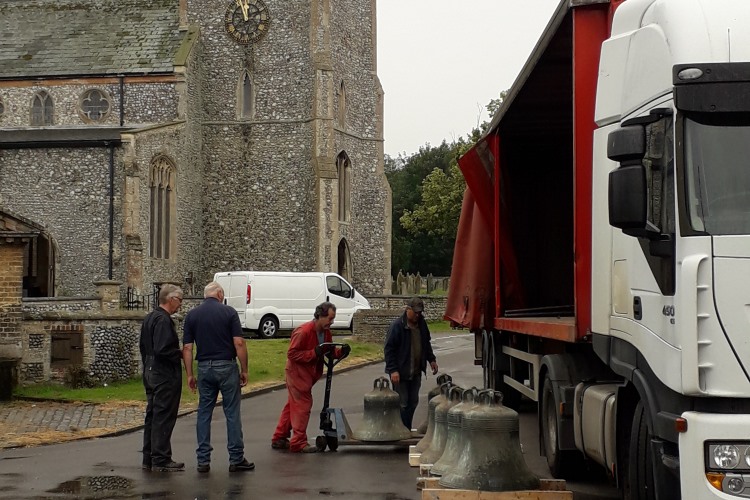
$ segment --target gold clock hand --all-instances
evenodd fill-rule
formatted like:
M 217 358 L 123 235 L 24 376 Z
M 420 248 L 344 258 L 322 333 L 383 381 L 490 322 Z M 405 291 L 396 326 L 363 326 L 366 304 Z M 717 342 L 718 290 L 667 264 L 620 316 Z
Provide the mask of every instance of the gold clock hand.
M 241 8 L 243 15 L 244 20 L 247 21 L 249 20 L 248 10 L 249 8 L 246 1 L 240 0 L 235 0 L 236 5 Z

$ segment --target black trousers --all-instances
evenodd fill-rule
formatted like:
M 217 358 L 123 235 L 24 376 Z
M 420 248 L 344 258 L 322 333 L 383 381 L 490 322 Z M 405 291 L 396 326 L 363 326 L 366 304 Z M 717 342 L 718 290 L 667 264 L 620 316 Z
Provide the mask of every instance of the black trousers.
M 147 401 L 144 430 L 143 451 L 143 465 L 161 466 L 172 461 L 171 436 L 176 422 L 181 395 L 182 383 L 182 370 L 179 364 L 172 364 L 166 365 L 154 362 L 149 362 L 144 367 L 143 380 Z

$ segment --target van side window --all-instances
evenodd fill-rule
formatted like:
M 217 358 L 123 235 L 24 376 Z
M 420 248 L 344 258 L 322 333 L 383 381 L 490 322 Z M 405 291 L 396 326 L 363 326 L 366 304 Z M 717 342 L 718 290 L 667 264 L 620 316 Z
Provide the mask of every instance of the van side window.
M 333 294 L 346 298 L 351 298 L 352 294 L 352 290 L 350 286 L 344 282 L 337 276 L 326 276 L 326 284 L 329 291 Z

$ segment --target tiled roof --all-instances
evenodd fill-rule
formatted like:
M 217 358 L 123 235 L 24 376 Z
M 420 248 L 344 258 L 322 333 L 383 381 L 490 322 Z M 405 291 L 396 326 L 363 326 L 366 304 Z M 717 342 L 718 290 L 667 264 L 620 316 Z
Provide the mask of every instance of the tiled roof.
M 160 73 L 173 71 L 174 57 L 185 33 L 178 30 L 178 0 L 1 0 L 0 5 L 0 78 L 16 78 L 73 75 L 104 74 Z

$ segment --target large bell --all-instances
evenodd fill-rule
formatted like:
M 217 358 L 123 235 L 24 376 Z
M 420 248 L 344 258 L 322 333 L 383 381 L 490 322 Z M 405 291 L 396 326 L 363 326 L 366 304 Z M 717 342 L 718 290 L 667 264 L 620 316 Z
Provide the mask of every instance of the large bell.
M 428 392 L 427 400 L 429 405 L 429 401 L 434 397 L 440 394 L 440 388 L 443 383 L 452 381 L 452 377 L 447 374 L 441 374 L 436 377 L 437 385 Z M 431 416 L 430 416 L 428 410 L 428 415 L 426 420 L 417 428 L 417 432 L 424 435 L 426 434 Z M 421 452 L 423 450 L 417 450 Z
M 411 438 L 411 431 L 404 426 L 400 416 L 400 396 L 395 391 L 391 390 L 388 378 L 382 376 L 374 380 L 373 390 L 364 395 L 364 412 L 362 424 L 359 430 L 353 433 L 354 438 L 361 441 L 382 442 L 397 441 Z
M 439 404 L 435 409 L 435 417 L 434 415 L 435 426 L 432 440 L 428 449 L 423 452 L 420 456 L 420 464 L 434 464 L 443 454 L 447 438 L 447 414 L 450 408 L 451 408 L 460 402 L 463 389 L 457 386 L 452 386 L 448 392 L 447 399 Z
M 452 488 L 492 491 L 530 490 L 539 488 L 540 480 L 528 468 L 523 458 L 519 437 L 519 418 L 516 412 L 502 405 L 502 393 L 495 391 L 487 391 L 478 397 L 481 403 L 463 414 L 462 423 L 462 438 L 465 442 L 464 450 L 455 466 L 440 478 L 439 485 Z
M 427 429 L 424 435 L 416 445 L 415 447 L 415 451 L 421 453 L 428 449 L 432 441 L 434 434 L 435 423 L 434 421 L 435 409 L 438 405 L 446 400 L 449 389 L 453 386 L 452 381 L 447 381 L 440 385 L 438 394 L 430 399 L 428 403 Z
M 479 391 L 475 386 L 462 392 L 461 402 L 449 409 L 447 415 L 447 435 L 445 447 L 442 456 L 434 464 L 430 469 L 430 475 L 437 476 L 441 476 L 452 470 L 460 457 L 464 447 L 461 428 L 464 414 L 472 409 L 479 404 L 477 398 Z

